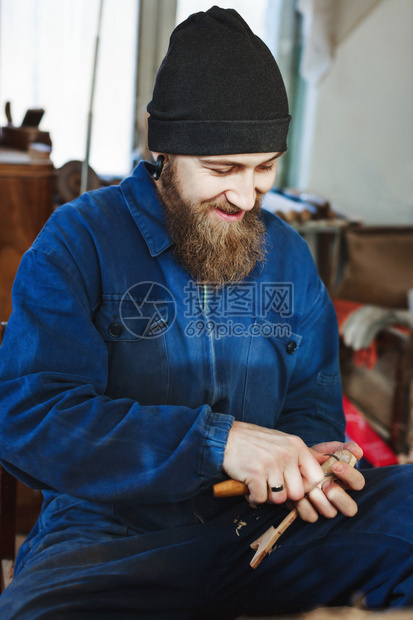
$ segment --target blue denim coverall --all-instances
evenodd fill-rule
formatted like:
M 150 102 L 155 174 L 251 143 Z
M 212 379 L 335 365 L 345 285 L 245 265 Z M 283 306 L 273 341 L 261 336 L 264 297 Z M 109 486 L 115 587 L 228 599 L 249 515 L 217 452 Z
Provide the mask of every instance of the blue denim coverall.
M 408 605 L 412 599 L 411 500 L 404 498 L 412 490 L 410 467 L 369 471 L 365 491 L 356 493 L 360 513 L 354 518 L 319 519 L 318 524 L 295 523 L 281 540 L 278 548 L 255 571 L 250 568 L 251 542 L 285 515 L 284 508 L 266 504 L 252 509 L 243 498 L 213 499 L 211 485 L 223 478 L 222 463 L 228 433 L 234 418 L 298 435 L 309 445 L 343 438 L 344 425 L 337 354 L 337 330 L 334 312 L 303 240 L 290 227 L 266 212 L 268 258 L 241 284 L 217 291 L 197 286 L 174 259 L 162 209 L 144 163 L 120 185 L 89 193 L 56 211 L 23 259 L 13 288 L 13 311 L 0 352 L 0 453 L 3 465 L 26 483 L 44 491 L 44 505 L 38 522 L 19 552 L 14 581 L 0 599 L 0 618 L 191 618 L 193 613 L 287 612 L 320 604 L 347 604 L 355 591 L 362 590 L 371 606 Z

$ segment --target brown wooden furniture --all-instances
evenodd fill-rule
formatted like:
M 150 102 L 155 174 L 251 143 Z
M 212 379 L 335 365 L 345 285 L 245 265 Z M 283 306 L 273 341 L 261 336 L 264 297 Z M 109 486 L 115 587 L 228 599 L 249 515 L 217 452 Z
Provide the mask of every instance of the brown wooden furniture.
M 341 346 L 341 366 L 343 391 L 360 409 L 375 429 L 389 444 L 396 454 L 407 454 L 411 451 L 413 444 L 413 336 L 411 332 L 401 330 L 394 327 L 389 327 L 382 330 L 376 337 L 377 361 L 373 368 L 355 365 L 352 350 L 347 347 Z
M 354 226 L 344 230 L 342 249 L 343 269 L 333 293 L 334 297 L 389 308 L 407 308 L 407 291 L 413 288 L 413 226 L 409 225 L 391 226 L 381 226 Z
M 319 275 L 329 292 L 332 292 L 337 274 L 339 260 L 340 256 L 342 235 L 348 227 L 352 225 L 352 222 L 344 219 L 334 218 L 335 219 L 316 220 L 312 220 L 292 226 L 306 239 L 309 246 L 316 264 Z
M 375 344 L 377 351 L 377 361 L 372 369 L 357 365 L 352 350 L 342 345 L 341 350 L 341 368 L 344 393 L 358 406 L 375 428 L 390 445 L 397 454 L 413 453 L 413 333 L 407 329 L 400 329 L 390 324 L 376 334 Z M 381 308 L 407 309 L 408 290 L 413 287 L 413 226 L 359 226 L 346 229 L 343 234 L 341 274 L 332 296 L 338 300 L 349 300 L 357 303 L 377 306 Z
M 28 153 L 0 147 L 0 320 L 7 320 L 11 312 L 11 290 L 15 275 L 23 253 L 28 249 L 52 212 L 53 207 L 54 168 L 50 159 L 38 159 L 31 157 Z
M 17 269 L 23 254 L 30 246 L 53 210 L 54 167 L 50 159 L 38 159 L 25 152 L 0 147 L 0 319 L 7 320 L 11 312 L 11 289 Z M 29 489 L 0 466 L 0 589 L 4 588 L 12 577 L 15 549 L 15 538 L 16 530 L 28 534 L 37 516 L 41 502 L 41 493 Z M 0 336 L 1 343 L 6 324 L 2 322 Z

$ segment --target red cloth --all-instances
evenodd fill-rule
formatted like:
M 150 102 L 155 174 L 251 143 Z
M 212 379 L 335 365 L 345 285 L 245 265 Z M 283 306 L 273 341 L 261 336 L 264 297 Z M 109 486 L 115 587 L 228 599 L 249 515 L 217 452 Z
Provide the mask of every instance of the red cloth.
M 363 415 L 353 403 L 345 396 L 343 396 L 343 407 L 346 420 L 346 434 L 349 439 L 357 443 L 363 450 L 364 456 L 370 464 L 376 467 L 398 464 L 397 456 L 384 440 L 373 430 Z
M 347 300 L 343 299 L 334 299 L 333 302 L 337 317 L 339 328 L 339 330 L 344 322 L 352 312 L 362 307 L 364 304 L 357 302 Z
M 374 368 L 378 357 L 376 344 L 374 340 L 369 346 L 357 351 L 353 351 L 353 362 L 356 367 L 364 366 L 369 369 Z M 340 337 L 342 334 L 342 326 L 351 313 L 365 305 L 360 303 L 342 299 L 334 299 L 333 302 L 337 317 Z

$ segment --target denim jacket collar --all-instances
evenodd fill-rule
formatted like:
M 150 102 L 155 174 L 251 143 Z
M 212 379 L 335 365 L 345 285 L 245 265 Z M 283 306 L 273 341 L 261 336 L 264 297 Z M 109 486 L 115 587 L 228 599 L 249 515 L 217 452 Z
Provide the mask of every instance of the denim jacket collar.
M 172 241 L 169 235 L 166 224 L 164 210 L 157 197 L 155 188 L 149 172 L 143 161 L 138 164 L 131 176 L 126 178 L 122 183 L 120 187 L 131 214 L 144 238 L 151 256 L 156 257 L 172 245 Z

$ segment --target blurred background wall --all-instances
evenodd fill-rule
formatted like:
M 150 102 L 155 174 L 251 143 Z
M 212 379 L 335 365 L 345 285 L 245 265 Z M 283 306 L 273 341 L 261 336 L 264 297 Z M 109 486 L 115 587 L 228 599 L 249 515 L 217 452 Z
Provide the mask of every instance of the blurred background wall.
M 409 0 L 384 0 L 374 3 L 367 15 L 348 30 L 352 0 L 341 0 L 335 28 L 337 44 L 331 69 L 317 88 L 313 137 L 308 160 L 307 187 L 330 198 L 332 202 L 372 223 L 413 223 L 413 2 Z M 365 0 L 357 0 L 355 9 L 361 9 Z

